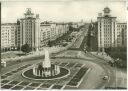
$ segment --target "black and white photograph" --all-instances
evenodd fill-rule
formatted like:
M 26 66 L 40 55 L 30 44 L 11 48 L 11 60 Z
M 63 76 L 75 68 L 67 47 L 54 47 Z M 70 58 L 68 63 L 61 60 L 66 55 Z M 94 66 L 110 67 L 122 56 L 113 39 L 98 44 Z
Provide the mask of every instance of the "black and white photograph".
M 63 90 L 127 90 L 127 36 L 128 4 L 127 0 L 0 0 L 1 6 L 1 67 L 0 90 Z

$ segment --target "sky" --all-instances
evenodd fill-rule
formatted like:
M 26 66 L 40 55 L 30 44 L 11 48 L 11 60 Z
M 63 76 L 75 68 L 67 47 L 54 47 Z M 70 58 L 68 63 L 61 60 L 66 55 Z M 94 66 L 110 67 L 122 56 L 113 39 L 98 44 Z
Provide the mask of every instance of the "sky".
M 16 22 L 16 20 L 24 17 L 24 14 L 26 10 L 26 8 L 31 8 L 33 13 L 35 14 L 39 14 L 42 21 L 47 21 L 64 22 L 77 22 L 82 20 L 82 19 L 86 22 L 92 21 L 91 20 L 96 21 L 98 14 L 99 13 L 103 13 L 103 9 L 107 6 L 110 8 L 111 12 L 111 16 L 117 17 L 117 21 L 124 22 L 126 22 L 126 2 L 123 0 L 57 0 L 53 0 L 31 1 L 26 0 L 26 2 L 22 0 L 18 0 L 16 1 L 12 0 L 8 1 L 9 0 L 5 0 L 2 2 L 1 11 L 2 19 L 2 23 L 9 23 Z

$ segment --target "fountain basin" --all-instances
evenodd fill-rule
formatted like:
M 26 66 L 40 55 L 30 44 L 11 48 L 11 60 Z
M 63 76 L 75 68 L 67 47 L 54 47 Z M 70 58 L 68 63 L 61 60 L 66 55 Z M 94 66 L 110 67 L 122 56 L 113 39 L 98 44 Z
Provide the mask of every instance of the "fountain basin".
M 23 77 L 28 79 L 35 80 L 50 80 L 63 78 L 69 75 L 70 74 L 70 70 L 66 69 L 67 68 L 60 67 L 60 73 L 54 76 L 43 77 L 34 75 L 33 73 L 33 69 L 32 68 L 28 70 L 25 70 L 22 74 Z

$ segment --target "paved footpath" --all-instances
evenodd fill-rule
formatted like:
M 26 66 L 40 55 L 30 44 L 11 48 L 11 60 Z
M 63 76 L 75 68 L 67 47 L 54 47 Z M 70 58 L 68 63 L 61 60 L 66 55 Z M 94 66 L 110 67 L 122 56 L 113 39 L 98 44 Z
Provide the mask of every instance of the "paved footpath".
M 66 58 L 72 58 L 70 59 L 74 58 L 74 62 L 77 58 L 79 61 L 80 63 L 81 61 L 81 60 L 78 59 L 81 59 L 82 57 L 82 61 L 83 65 L 84 63 L 86 67 L 91 68 L 91 69 L 88 74 L 84 75 L 84 76 L 83 80 L 84 79 L 80 85 L 77 89 L 86 89 L 84 88 L 89 89 L 98 89 L 104 87 L 107 83 L 107 81 L 103 81 L 102 77 L 103 78 L 106 74 L 107 76 L 107 74 L 103 67 L 97 63 L 96 64 L 95 59 L 94 57 L 90 57 L 89 55 L 84 53 L 84 52 L 73 50 L 68 50 L 63 53 L 56 56 L 58 57 Z M 78 54 L 81 53 L 80 55 Z
M 112 68 L 112 69 L 114 73 L 114 77 L 115 81 L 110 85 L 109 83 L 108 86 L 109 87 L 115 87 L 113 88 L 118 87 L 127 88 L 127 71 L 125 70 L 120 69 L 115 67 Z M 98 55 L 97 52 L 91 52 L 91 54 L 92 54 L 101 59 L 102 59 L 107 62 L 109 61 L 113 61 L 113 59 L 105 54 L 99 53 Z

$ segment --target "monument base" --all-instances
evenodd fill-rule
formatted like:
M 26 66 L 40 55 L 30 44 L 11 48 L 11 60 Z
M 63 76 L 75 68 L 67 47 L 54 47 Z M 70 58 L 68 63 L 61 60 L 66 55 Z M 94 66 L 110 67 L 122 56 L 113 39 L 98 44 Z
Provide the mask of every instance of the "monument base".
M 54 76 L 59 74 L 60 72 L 60 67 L 56 65 L 52 64 L 51 63 L 51 67 L 47 68 L 45 68 L 40 64 L 36 65 L 34 65 L 33 70 L 33 75 L 37 76 L 46 77 Z

